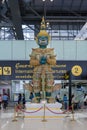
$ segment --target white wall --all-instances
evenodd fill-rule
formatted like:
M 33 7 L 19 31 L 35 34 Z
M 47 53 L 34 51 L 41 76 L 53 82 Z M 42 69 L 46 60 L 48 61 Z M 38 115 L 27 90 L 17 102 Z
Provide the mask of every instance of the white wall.
M 55 40 L 57 41 L 51 41 L 48 47 L 50 47 L 54 48 L 56 56 L 56 59 L 59 60 L 87 60 L 87 41 L 59 41 Z M 17 40 L 19 41 L 15 40 L 17 41 L 0 41 L 0 60 L 28 60 L 30 59 L 29 56 L 31 54 L 32 48 L 35 48 L 39 46 L 37 45 L 36 41 L 25 41 Z

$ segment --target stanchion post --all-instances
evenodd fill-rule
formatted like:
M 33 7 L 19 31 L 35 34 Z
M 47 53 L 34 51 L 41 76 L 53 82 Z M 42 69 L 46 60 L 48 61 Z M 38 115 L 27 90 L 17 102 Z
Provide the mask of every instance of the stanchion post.
M 17 110 L 18 109 L 17 113 L 17 117 L 23 117 L 24 119 L 24 112 L 22 110 L 22 104 L 18 104 L 17 108 L 18 106 Z M 20 116 L 20 114 L 21 114 L 21 115 Z
M 70 115 L 69 111 L 70 110 L 68 110 L 65 117 L 70 117 L 70 116 L 69 113 Z
M 14 122 L 17 121 L 16 116 L 16 112 L 17 106 L 15 104 L 14 111 L 14 116 L 12 121 Z
M 71 121 L 75 121 L 74 116 L 74 103 L 72 103 L 72 117 Z
M 43 110 L 44 108 L 43 119 L 42 121 L 45 122 L 47 121 L 45 117 L 45 112 L 46 106 L 45 105 L 46 101 L 44 99 L 43 104 L 43 108 L 44 106 Z

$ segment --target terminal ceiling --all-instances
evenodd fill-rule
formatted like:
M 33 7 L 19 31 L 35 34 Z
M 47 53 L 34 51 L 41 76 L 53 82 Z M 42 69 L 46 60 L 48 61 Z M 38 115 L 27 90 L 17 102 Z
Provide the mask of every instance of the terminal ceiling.
M 39 30 L 39 27 L 36 25 L 40 25 L 41 19 L 44 15 L 46 22 L 48 22 L 52 25 L 54 25 L 62 23 L 64 24 L 69 23 L 78 24 L 78 22 L 83 24 L 84 25 L 87 20 L 87 0 L 55 0 L 52 2 L 49 0 L 45 0 L 45 2 L 44 2 L 41 0 L 1 0 L 0 3 L 1 12 L 0 13 L 1 20 L 0 21 L 0 26 L 12 26 L 14 27 L 17 34 L 18 39 L 23 39 L 22 24 L 28 25 L 32 24 L 35 25 L 38 30 Z

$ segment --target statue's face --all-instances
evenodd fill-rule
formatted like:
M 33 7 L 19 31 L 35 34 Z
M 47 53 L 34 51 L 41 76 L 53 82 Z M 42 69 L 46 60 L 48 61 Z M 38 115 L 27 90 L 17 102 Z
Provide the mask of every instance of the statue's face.
M 38 37 L 38 43 L 41 49 L 42 48 L 46 48 L 48 44 L 48 37 L 46 36 L 40 36 L 42 37 Z

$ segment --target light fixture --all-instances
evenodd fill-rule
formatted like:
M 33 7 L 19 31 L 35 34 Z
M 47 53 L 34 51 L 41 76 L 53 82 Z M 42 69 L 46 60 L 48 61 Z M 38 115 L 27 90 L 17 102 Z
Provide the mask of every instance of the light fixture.
M 49 27 L 49 22 L 46 23 L 47 27 Z
M 53 0 L 50 0 L 50 2 L 53 2 Z M 42 0 L 44 2 L 47 0 Z
M 49 22 L 47 22 L 47 25 L 49 25 Z
M 2 0 L 2 5 L 5 1 L 6 0 Z

